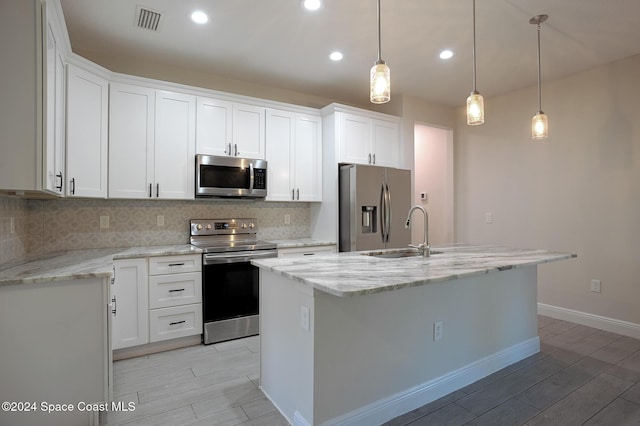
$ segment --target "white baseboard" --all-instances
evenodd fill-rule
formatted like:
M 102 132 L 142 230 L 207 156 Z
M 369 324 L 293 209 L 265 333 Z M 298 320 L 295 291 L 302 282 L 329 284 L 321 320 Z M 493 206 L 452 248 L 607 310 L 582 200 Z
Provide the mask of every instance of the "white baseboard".
M 332 419 L 322 425 L 333 425 L 366 426 L 383 423 L 400 415 L 427 404 L 525 358 L 538 352 L 540 348 L 539 338 L 535 337 L 481 359 L 459 369 L 415 387 L 375 402 L 346 414 Z
M 637 324 L 583 312 L 546 304 L 538 303 L 538 314 L 583 325 L 635 338 L 640 340 L 640 324 Z

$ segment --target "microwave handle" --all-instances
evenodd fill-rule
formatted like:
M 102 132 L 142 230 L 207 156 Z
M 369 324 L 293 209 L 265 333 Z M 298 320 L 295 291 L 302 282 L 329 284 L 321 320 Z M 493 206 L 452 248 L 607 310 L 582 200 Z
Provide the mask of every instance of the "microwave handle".
M 249 162 L 250 173 L 249 192 L 252 193 L 254 188 L 255 174 L 253 163 Z

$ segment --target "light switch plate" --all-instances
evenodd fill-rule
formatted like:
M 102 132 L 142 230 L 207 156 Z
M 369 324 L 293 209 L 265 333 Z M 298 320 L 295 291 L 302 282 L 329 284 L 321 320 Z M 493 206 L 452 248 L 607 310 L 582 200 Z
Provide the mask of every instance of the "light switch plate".
M 101 229 L 105 229 L 109 228 L 109 216 L 100 216 L 100 227 Z
M 162 215 L 157 215 L 157 226 L 159 227 L 163 227 L 165 224 L 164 216 Z

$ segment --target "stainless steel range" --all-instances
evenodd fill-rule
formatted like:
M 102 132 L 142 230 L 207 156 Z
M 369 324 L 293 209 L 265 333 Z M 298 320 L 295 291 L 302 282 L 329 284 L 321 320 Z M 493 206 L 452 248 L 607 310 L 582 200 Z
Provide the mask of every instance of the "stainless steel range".
M 203 249 L 202 261 L 203 309 L 203 343 L 208 344 L 259 334 L 259 276 L 258 269 L 250 263 L 251 259 L 277 257 L 276 244 L 257 240 L 257 221 L 254 217 L 240 219 L 191 219 L 190 224 L 190 244 Z

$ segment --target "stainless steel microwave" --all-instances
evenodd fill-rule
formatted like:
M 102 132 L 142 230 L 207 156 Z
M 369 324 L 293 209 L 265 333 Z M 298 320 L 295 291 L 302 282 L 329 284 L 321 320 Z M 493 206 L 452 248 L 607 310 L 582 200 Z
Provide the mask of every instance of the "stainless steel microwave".
M 267 194 L 267 161 L 254 159 L 198 154 L 196 158 L 196 198 L 215 197 L 258 198 L 264 198 Z

